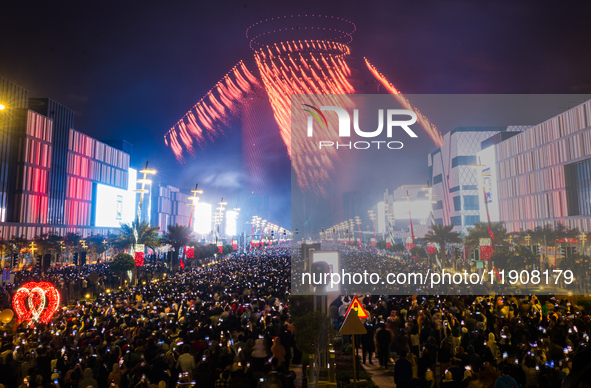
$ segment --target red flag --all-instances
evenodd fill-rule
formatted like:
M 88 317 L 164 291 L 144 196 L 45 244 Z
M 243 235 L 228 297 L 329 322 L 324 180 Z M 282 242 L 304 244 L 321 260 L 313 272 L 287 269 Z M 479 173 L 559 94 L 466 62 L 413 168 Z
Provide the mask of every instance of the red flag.
M 435 254 L 436 252 L 436 250 L 434 244 L 427 244 L 427 253 L 430 254 Z
M 136 266 L 143 266 L 144 264 L 144 252 L 135 252 L 134 257 Z
M 494 250 L 493 250 L 492 246 L 487 245 L 483 245 L 481 246 L 480 247 L 480 259 L 483 260 L 489 260 Z
M 501 278 L 501 277 L 499 273 L 496 268 L 496 267 L 493 266 L 493 270 L 495 275 L 500 282 Z
M 413 245 L 414 243 L 415 238 L 414 234 L 414 230 L 413 226 L 411 212 L 409 208 L 409 210 L 410 228 Z
M 490 226 L 491 226 L 490 214 L 489 213 L 487 196 L 486 191 L 484 186 L 483 185 L 483 190 L 485 206 L 486 211 L 487 215 L 488 225 L 487 224 L 489 236 L 491 237 L 493 244 L 493 248 L 495 243 L 494 233 L 493 235 L 493 233 Z M 493 249 L 494 252 L 494 247 Z

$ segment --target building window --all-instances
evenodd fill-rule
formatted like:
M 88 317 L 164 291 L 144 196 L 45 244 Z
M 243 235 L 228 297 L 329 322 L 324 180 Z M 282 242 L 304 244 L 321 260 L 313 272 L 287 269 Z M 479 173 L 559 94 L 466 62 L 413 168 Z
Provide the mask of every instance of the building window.
M 452 168 L 463 165 L 471 165 L 476 164 L 477 160 L 476 161 L 476 156 L 470 155 L 468 156 L 458 156 L 452 159 Z
M 456 211 L 460 211 L 462 210 L 461 201 L 461 196 L 457 196 L 453 198 L 454 206 L 454 210 Z
M 439 183 L 442 183 L 442 174 L 440 174 L 434 177 L 433 178 L 433 185 L 435 185 Z
M 465 216 L 464 217 L 464 225 L 466 226 L 473 225 L 476 223 L 480 222 L 480 216 L 478 215 L 467 215 Z
M 465 195 L 464 198 L 464 210 L 479 210 L 479 198 L 478 196 L 470 195 Z
M 591 215 L 591 158 L 583 161 L 566 165 L 564 167 L 565 177 L 566 193 L 568 216 Z
M 434 221 L 435 219 L 435 224 L 438 225 L 443 225 L 443 219 L 441 218 L 435 218 Z
M 461 220 L 461 216 L 457 216 L 455 217 L 451 217 L 451 224 L 454 226 L 461 226 L 462 224 Z
M 465 190 L 478 190 L 478 189 L 477 185 L 462 185 L 462 189 Z
M 442 201 L 437 201 L 433 206 L 432 210 L 439 210 L 443 209 L 443 205 Z
M 449 193 L 451 193 L 455 192 L 460 191 L 460 187 L 461 188 L 459 185 L 455 187 L 449 189 Z

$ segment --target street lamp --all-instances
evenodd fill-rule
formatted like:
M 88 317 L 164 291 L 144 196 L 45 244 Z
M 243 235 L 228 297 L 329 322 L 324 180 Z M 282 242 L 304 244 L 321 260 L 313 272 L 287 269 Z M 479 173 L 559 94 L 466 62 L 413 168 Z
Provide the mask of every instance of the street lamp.
M 197 183 L 194 190 L 190 191 L 194 194 L 187 199 L 191 200 L 191 203 L 187 204 L 187 206 L 191 206 L 191 209 L 189 221 L 189 228 L 191 228 L 192 218 L 194 211 L 195 207 L 199 200 L 199 196 L 198 198 L 197 194 L 203 194 L 203 190 L 198 190 L 198 183 Z
M 218 242 L 218 238 L 220 231 L 220 224 L 222 223 L 223 217 L 223 212 L 225 209 L 224 205 L 227 205 L 227 202 L 223 202 L 223 196 L 218 204 L 220 206 L 215 209 L 218 210 L 218 220 L 217 225 L 216 242 L 216 246 Z
M 156 174 L 156 170 L 148 168 L 148 160 L 145 168 L 138 172 L 143 173 L 143 179 L 137 179 L 135 183 L 141 183 L 141 189 L 133 190 L 140 193 L 140 200 L 138 204 L 137 215 L 138 225 L 141 218 L 141 209 L 142 207 L 144 194 L 150 192 L 144 188 L 146 184 L 150 184 L 153 182 L 146 178 L 148 174 L 152 175 Z M 136 230 L 136 240 L 137 238 L 137 232 Z

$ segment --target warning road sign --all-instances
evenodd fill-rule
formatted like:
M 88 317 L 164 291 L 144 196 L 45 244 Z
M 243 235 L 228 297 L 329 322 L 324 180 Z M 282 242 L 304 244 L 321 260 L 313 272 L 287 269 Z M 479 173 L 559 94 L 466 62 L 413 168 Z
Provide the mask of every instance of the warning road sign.
M 369 317 L 368 314 L 363 307 L 362 304 L 356 296 L 355 296 L 348 309 L 345 315 L 346 318 L 349 314 L 351 310 L 354 310 L 359 318 L 363 319 Z

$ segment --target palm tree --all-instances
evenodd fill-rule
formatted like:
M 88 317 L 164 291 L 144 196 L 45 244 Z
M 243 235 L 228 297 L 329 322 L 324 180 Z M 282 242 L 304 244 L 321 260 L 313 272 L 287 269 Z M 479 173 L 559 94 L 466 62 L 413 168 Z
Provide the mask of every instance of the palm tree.
M 106 251 L 107 248 L 104 242 L 105 238 L 101 235 L 92 235 L 86 239 L 87 247 L 88 245 L 88 250 L 92 256 L 97 262 L 99 256 Z
M 181 247 L 188 245 L 192 240 L 192 229 L 186 226 L 178 225 L 173 226 L 168 226 L 168 231 L 164 237 L 164 242 L 174 248 L 173 259 L 173 263 L 178 262 L 178 255 Z
M 49 252 L 52 256 L 53 263 L 57 263 L 59 258 L 63 252 L 63 243 L 64 237 L 51 233 L 47 235 L 47 242 L 49 246 Z
M 20 262 L 22 250 L 28 247 L 28 242 L 25 238 L 23 234 L 22 236 L 18 237 L 19 236 L 12 236 L 11 241 L 10 239 L 9 244 L 12 246 L 11 253 L 17 255 L 19 262 Z
M 61 236 L 53 234 L 45 233 L 38 236 L 35 236 L 34 241 L 37 247 L 37 252 L 38 256 L 41 256 L 41 261 L 46 254 L 50 254 L 52 259 L 55 259 L 56 255 L 61 253 L 62 248 L 60 243 L 64 240 Z
M 571 270 L 574 275 L 576 282 L 574 282 L 579 288 L 582 294 L 587 294 L 588 283 L 586 274 L 589 270 L 591 263 L 591 257 L 577 253 L 565 257 L 560 260 L 559 265 L 562 270 Z
M 72 252 L 79 252 L 81 247 L 81 242 L 82 236 L 76 233 L 68 232 L 64 237 L 63 241 L 68 253 L 68 262 L 72 264 Z
M 37 265 L 37 257 L 40 256 L 41 264 L 42 265 L 43 256 L 50 252 L 51 246 L 50 242 L 47 239 L 48 235 L 49 234 L 45 233 L 34 237 L 34 242 L 37 248 L 35 254 L 33 254 L 33 266 Z
M 144 245 L 152 249 L 155 249 L 162 244 L 158 235 L 159 227 L 155 226 L 151 226 L 148 222 L 144 221 L 139 222 L 136 218 L 131 225 L 127 224 L 122 224 L 118 235 L 110 237 L 110 243 L 119 249 L 130 249 L 135 250 L 136 245 Z
M 10 246 L 9 242 L 4 240 L 0 240 L 0 244 L 1 262 L 1 268 L 3 269 L 5 266 L 5 258 L 10 248 Z
M 446 225 L 432 225 L 430 229 L 425 236 L 425 240 L 432 243 L 437 243 L 440 248 L 440 253 L 443 253 L 441 258 L 445 258 L 445 249 L 447 243 L 461 243 L 462 241 L 461 237 L 459 233 L 452 231 L 455 225 L 444 226 Z
M 478 222 L 480 223 L 475 223 L 472 227 L 468 228 L 468 234 L 466 237 L 465 243 L 471 247 L 476 247 L 480 245 L 480 238 L 491 238 L 488 229 L 488 223 L 484 222 Z M 493 233 L 494 237 L 494 246 L 508 246 L 508 235 L 505 227 L 502 222 L 491 222 L 490 228 Z

